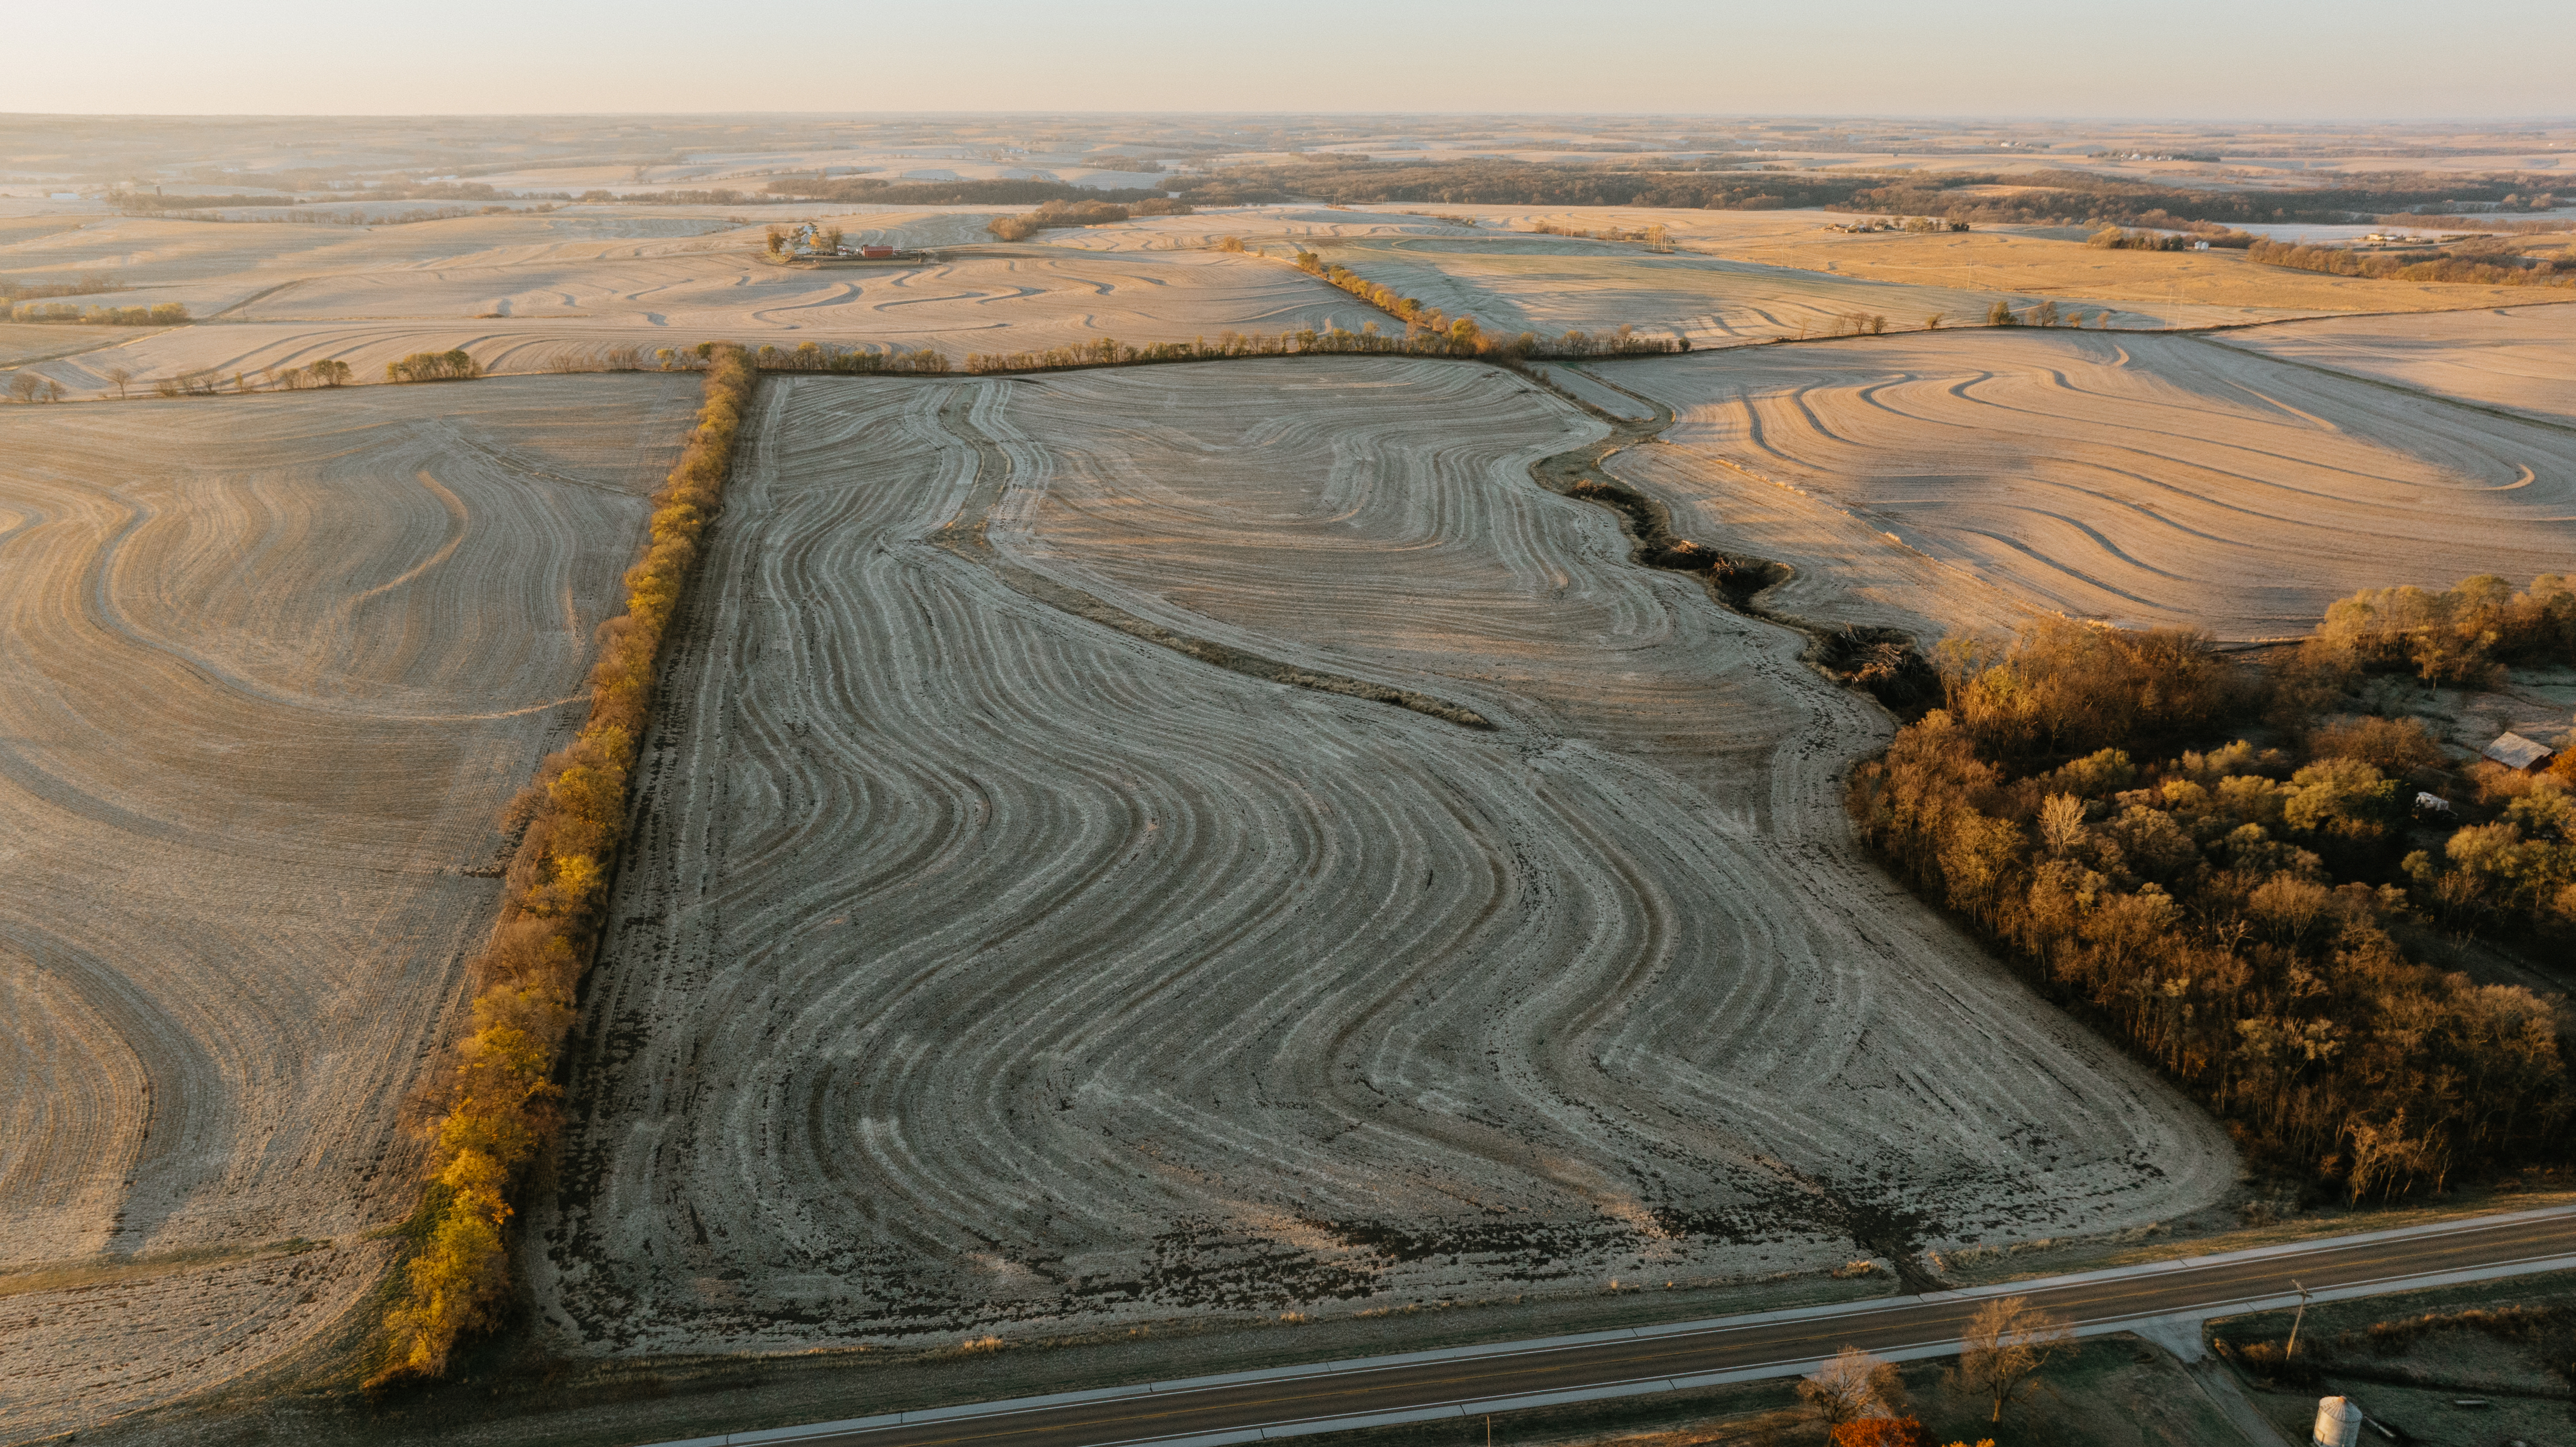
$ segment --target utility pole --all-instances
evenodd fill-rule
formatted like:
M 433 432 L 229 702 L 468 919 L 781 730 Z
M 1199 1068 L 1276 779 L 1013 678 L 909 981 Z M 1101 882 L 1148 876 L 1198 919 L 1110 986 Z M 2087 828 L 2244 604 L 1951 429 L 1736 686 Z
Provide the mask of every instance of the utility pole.
M 2294 1317 L 2294 1323 L 2285 1354 L 2285 1358 L 2294 1357 L 2298 1332 L 2303 1321 L 2304 1312 L 2312 1294 L 2308 1289 L 2294 1280 L 2292 1284 L 2300 1295 L 2300 1305 Z

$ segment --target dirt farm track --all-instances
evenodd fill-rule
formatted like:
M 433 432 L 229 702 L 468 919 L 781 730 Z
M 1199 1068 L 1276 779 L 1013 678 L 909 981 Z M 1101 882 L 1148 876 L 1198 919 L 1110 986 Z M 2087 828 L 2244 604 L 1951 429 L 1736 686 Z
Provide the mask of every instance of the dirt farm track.
M 1178 367 L 978 383 L 786 378 L 768 385 L 677 654 L 641 784 L 642 819 L 579 1047 L 563 1187 L 530 1252 L 548 1330 L 575 1352 L 788 1348 L 1033 1322 L 1073 1322 L 1814 1266 L 2021 1229 L 2119 1227 L 2191 1208 L 2233 1179 L 2224 1138 L 2169 1091 L 2022 989 L 1853 851 L 1834 779 L 1884 717 L 1798 665 L 1795 635 L 1718 610 L 1686 578 L 1634 568 L 1610 514 L 1539 490 L 1528 464 L 1599 433 L 1575 408 L 1474 364 L 1357 361 Z M 1039 599 L 1083 603 L 1315 673 L 1375 681 L 1465 705 L 1494 729 L 1218 669 Z

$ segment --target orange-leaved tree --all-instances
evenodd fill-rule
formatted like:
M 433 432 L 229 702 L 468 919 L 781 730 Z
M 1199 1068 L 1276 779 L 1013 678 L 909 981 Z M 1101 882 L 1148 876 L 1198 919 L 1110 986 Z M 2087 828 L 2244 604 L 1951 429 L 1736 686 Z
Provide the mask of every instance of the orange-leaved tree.
M 741 347 L 725 344 L 698 349 L 709 375 L 697 426 L 655 504 L 647 552 L 626 575 L 628 611 L 607 625 L 592 676 L 589 721 L 571 746 L 549 757 L 509 813 L 524 831 L 505 877 L 500 922 L 477 962 L 471 1034 L 457 1046 L 433 1137 L 429 1183 L 407 1231 L 418 1243 L 387 1316 L 379 1380 L 442 1374 L 459 1339 L 491 1324 L 509 1289 L 507 1225 L 513 1188 L 557 1127 L 555 1069 L 574 1018 L 575 992 L 595 942 L 615 852 L 625 835 L 628 780 L 646 716 L 656 659 L 718 500 L 757 374 Z

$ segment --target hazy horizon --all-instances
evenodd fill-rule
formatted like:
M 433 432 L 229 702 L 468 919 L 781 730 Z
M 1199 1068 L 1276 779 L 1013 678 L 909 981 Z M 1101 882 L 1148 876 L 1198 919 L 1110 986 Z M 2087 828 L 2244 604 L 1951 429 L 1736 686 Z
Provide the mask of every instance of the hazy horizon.
M 471 0 L 437 11 L 321 11 L 261 2 L 212 11 L 153 0 L 113 11 L 33 13 L 18 24 L 24 54 L 94 56 L 112 64 L 20 68 L 8 115 L 501 115 L 954 113 L 1742 115 L 2305 122 L 2544 120 L 2572 116 L 2565 77 L 2576 63 L 2576 31 L 2558 7 L 2511 0 L 2451 34 L 2422 26 L 2420 11 L 2385 1 L 2257 9 L 2193 0 L 2147 12 L 2085 13 L 2019 1 L 1937 9 L 1868 0 L 1824 20 L 1765 7 L 1642 0 L 1592 19 L 1526 0 L 1381 6 L 1329 0 L 1290 12 L 1233 13 L 1157 0 L 1084 8 L 990 0 L 931 11 L 799 12 L 750 24 L 665 0 L 533 10 Z

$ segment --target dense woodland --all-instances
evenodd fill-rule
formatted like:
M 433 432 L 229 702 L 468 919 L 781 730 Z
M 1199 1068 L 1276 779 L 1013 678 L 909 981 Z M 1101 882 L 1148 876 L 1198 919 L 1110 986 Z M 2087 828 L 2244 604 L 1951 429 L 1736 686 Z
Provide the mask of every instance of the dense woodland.
M 2426 251 L 2376 254 L 2335 247 L 2316 247 L 2257 240 L 2248 251 L 2251 260 L 2266 264 L 2352 277 L 2493 285 L 2576 286 L 2576 245 L 2555 257 L 2522 256 L 2507 241 L 2476 242 Z
M 767 191 L 781 199 L 804 199 L 842 203 L 901 205 L 1036 205 L 1047 202 L 1136 202 L 1164 196 L 1161 190 L 1092 188 L 1051 181 L 1017 180 L 889 181 L 866 177 L 825 180 L 786 179 L 770 183 Z
M 2259 238 L 2245 232 L 2223 231 L 2213 234 L 2126 229 L 2110 227 L 2097 232 L 2087 239 L 2087 246 L 2103 249 L 2158 251 L 2168 252 L 2193 250 L 2204 244 L 2216 248 L 2245 249 L 2257 244 Z
M 1917 177 L 1855 193 L 1852 200 L 1866 209 L 1943 215 L 1958 219 L 2010 224 L 2083 224 L 2184 229 L 2276 223 L 2332 224 L 2370 222 L 2385 213 L 2503 203 L 2509 196 L 2521 201 L 2520 184 L 2509 178 L 2457 178 L 2408 173 L 2353 178 L 2350 186 L 2294 191 L 2232 191 L 2162 186 L 2107 178 L 2079 171 L 2050 170 L 2010 175 L 1953 174 Z M 1968 196 L 1955 194 L 1964 187 L 2011 187 L 2010 191 Z
M 1414 163 L 1375 162 L 1363 157 L 1315 155 L 1292 164 L 1227 168 L 1202 175 L 1173 177 L 1168 184 L 1196 204 L 1238 204 L 1313 199 L 1339 204 L 1416 203 L 1667 207 L 1701 209 L 1771 209 L 1841 204 L 1878 178 L 1820 178 L 1772 171 L 1628 170 L 1544 165 L 1502 160 Z
M 1312 154 L 1287 162 L 1172 175 L 1164 184 L 1198 206 L 1311 200 L 1340 204 L 1436 203 L 1501 205 L 1626 206 L 1753 210 L 1821 206 L 2003 223 L 2115 225 L 2180 229 L 2279 222 L 2342 223 L 2410 210 L 2442 212 L 2545 201 L 2510 177 L 2436 177 L 2413 172 L 2354 177 L 2344 186 L 2295 192 L 2214 190 L 2129 182 L 2080 172 L 1811 175 L 1726 157 L 1689 167 L 1631 169 L 1490 159 L 1397 163 L 1339 154 Z M 1154 193 L 1096 192 L 1038 182 L 885 183 L 862 178 L 843 182 L 779 181 L 771 189 L 830 200 L 1030 203 L 1048 199 L 1133 199 Z M 1959 194 L 1999 186 L 2012 188 L 1996 194 Z
M 987 224 L 987 231 L 1003 241 L 1019 241 L 1046 228 L 1112 224 L 1129 220 L 1132 216 L 1189 215 L 1191 206 L 1156 194 L 1128 204 L 1096 199 L 1076 201 L 1049 200 L 1026 214 L 996 218 Z
M 2489 682 L 2509 662 L 2576 662 L 2576 588 L 2548 575 L 2520 593 L 2491 577 L 2438 593 L 2408 588 L 2362 594 L 2338 604 L 2310 641 L 2268 667 L 2230 662 L 2201 633 L 2113 631 L 2060 620 L 2036 622 L 2008 645 L 1954 638 L 1940 648 L 1944 706 L 1901 730 L 1885 757 L 1856 771 L 1849 802 L 1863 833 L 1904 879 L 1967 919 L 2054 996 L 2078 1008 L 2213 1108 L 2258 1163 L 2364 1199 L 2565 1158 L 2573 1109 L 2561 1017 L 2550 1000 L 2424 963 L 2478 931 L 2560 954 L 2576 922 L 2576 761 L 2540 775 L 2450 762 L 2417 720 L 2371 712 L 2392 690 Z M 2415 805 L 2426 786 L 2450 790 L 2450 815 Z

